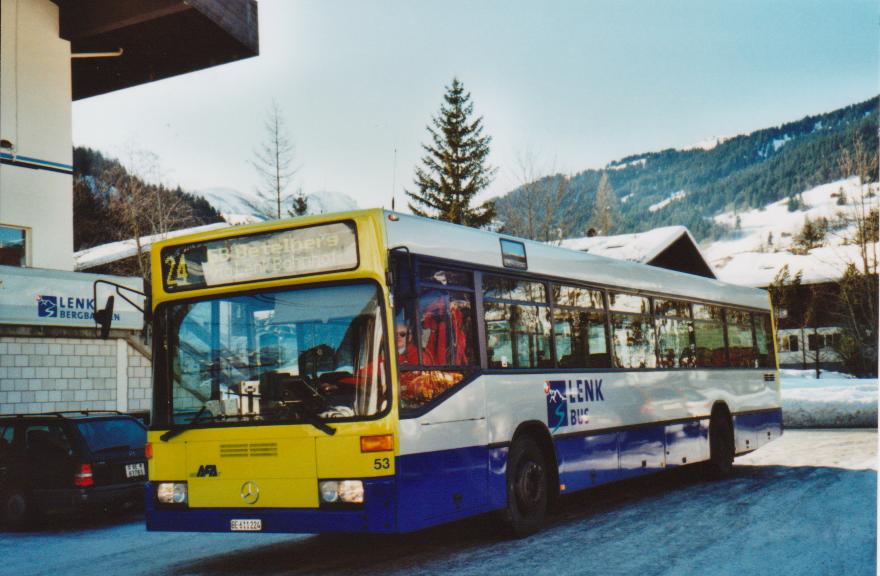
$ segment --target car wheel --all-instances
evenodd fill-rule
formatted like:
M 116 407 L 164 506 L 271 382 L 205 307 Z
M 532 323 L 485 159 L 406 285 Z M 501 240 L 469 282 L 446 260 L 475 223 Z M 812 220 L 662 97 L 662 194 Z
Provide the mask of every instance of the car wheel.
M 31 516 L 30 503 L 26 493 L 21 488 L 11 488 L 4 491 L 0 497 L 0 522 L 9 528 L 18 529 L 26 526 Z
M 514 441 L 509 453 L 507 471 L 507 507 L 505 511 L 505 519 L 508 526 L 516 536 L 520 537 L 532 534 L 539 530 L 546 515 L 548 503 L 548 479 L 547 460 L 539 446 L 531 437 L 525 436 Z
M 720 412 L 713 415 L 710 424 L 709 436 L 710 446 L 710 459 L 708 463 L 707 470 L 710 477 L 717 479 L 725 478 L 731 475 L 733 471 L 733 462 L 735 454 L 733 433 L 729 416 Z

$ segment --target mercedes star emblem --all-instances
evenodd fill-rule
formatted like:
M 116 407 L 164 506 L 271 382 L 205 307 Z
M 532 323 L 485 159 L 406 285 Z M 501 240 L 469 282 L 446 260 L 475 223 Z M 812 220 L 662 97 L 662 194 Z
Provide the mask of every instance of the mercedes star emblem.
M 246 504 L 251 505 L 255 504 L 259 500 L 260 494 L 260 490 L 257 484 L 253 481 L 247 481 L 242 485 L 240 493 L 242 499 Z

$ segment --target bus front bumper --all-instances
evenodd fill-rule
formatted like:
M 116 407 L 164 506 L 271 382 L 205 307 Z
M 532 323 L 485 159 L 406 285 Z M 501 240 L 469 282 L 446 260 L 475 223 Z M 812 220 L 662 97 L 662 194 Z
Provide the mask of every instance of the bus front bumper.
M 326 533 L 333 532 L 356 533 L 388 533 L 396 531 L 396 509 L 394 483 L 393 477 L 364 479 L 364 506 L 344 508 L 187 508 L 175 508 L 158 505 L 154 498 L 155 490 L 152 482 L 146 483 L 145 506 L 146 529 L 150 531 L 213 532 L 233 532 L 233 520 L 260 520 L 260 529 L 255 531 L 274 533 Z

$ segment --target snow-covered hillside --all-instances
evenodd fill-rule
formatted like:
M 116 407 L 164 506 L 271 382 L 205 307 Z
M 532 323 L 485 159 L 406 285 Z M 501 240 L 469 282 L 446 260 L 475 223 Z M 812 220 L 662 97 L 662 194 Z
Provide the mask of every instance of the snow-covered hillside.
M 253 214 L 243 198 L 251 198 L 253 195 L 244 195 L 236 189 L 220 187 L 200 190 L 193 193 L 205 198 L 213 207 L 219 211 L 227 223 L 234 225 L 254 223 L 262 220 Z M 346 194 L 334 191 L 321 191 L 306 195 L 308 206 L 307 214 L 319 214 L 354 210 L 358 208 L 357 202 Z
M 722 239 L 702 247 L 704 253 L 722 280 L 756 286 L 765 286 L 772 281 L 777 271 L 787 264 L 793 275 L 799 270 L 803 271 L 805 281 L 821 281 L 840 277 L 849 262 L 856 262 L 858 258 L 858 246 L 845 243 L 856 234 L 851 223 L 856 213 L 864 209 L 858 202 L 863 196 L 868 209 L 878 206 L 878 196 L 872 196 L 868 186 L 861 188 L 856 177 L 821 185 L 801 193 L 803 206 L 795 211 L 789 211 L 788 200 L 780 200 L 762 208 L 739 212 L 726 212 L 715 216 L 716 221 L 737 229 L 734 238 Z M 791 252 L 796 234 L 801 230 L 807 217 L 813 222 L 824 217 L 829 223 L 829 229 L 822 247 L 816 248 L 805 254 L 795 254 Z

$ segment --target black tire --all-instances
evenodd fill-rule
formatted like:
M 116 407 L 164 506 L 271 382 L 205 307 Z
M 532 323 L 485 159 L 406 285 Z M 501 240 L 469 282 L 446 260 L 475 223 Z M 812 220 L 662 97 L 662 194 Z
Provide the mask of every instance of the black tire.
M 0 496 L 0 523 L 6 527 L 15 530 L 22 529 L 28 525 L 32 517 L 31 503 L 25 491 L 19 488 L 14 487 L 4 490 Z
M 733 471 L 733 462 L 735 454 L 734 437 L 729 416 L 722 412 L 717 412 L 711 417 L 709 434 L 710 450 L 710 459 L 706 466 L 709 478 L 718 479 L 729 477 Z
M 534 533 L 539 530 L 546 516 L 549 498 L 548 493 L 548 475 L 547 459 L 536 441 L 532 437 L 525 436 L 515 440 L 509 452 L 507 470 L 507 505 L 504 516 L 506 524 L 516 537 L 523 537 Z

